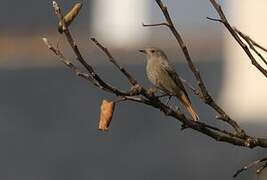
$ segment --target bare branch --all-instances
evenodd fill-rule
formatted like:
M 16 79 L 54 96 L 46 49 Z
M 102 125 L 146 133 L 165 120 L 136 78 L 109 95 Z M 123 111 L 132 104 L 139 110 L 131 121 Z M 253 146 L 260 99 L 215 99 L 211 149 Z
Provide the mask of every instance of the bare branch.
M 267 77 L 267 70 L 260 65 L 256 60 L 252 54 L 249 49 L 242 41 L 238 35 L 229 23 L 223 12 L 221 7 L 217 2 L 216 0 L 210 0 L 211 3 L 217 12 L 221 19 L 219 22 L 221 22 L 227 29 L 233 37 L 238 43 L 245 52 L 251 61 L 252 64 L 266 77 Z
M 212 21 L 219 22 L 223 23 L 224 22 L 220 19 L 208 17 L 206 17 L 207 19 Z
M 105 91 L 114 93 L 115 94 L 119 96 L 129 95 L 137 93 L 136 92 L 136 90 L 134 88 L 129 91 L 130 92 L 125 92 L 121 91 L 114 87 L 106 83 L 104 85 L 100 83 L 96 80 L 94 78 L 91 74 L 86 74 L 88 73 L 81 72 L 81 70 L 74 65 L 71 61 L 66 58 L 65 57 L 61 51 L 53 46 L 48 40 L 47 38 L 42 38 L 43 41 L 48 48 L 49 49 L 57 56 L 58 56 L 62 63 L 63 63 L 71 69 L 76 75 L 81 77 L 89 81 L 95 85 L 97 87 Z
M 237 32 L 240 37 L 241 37 L 246 41 L 250 48 L 251 49 L 258 55 L 265 65 L 267 65 L 267 61 L 265 59 L 257 50 L 254 46 L 254 44 L 256 44 L 262 48 L 260 49 L 264 48 L 258 44 L 247 35 L 242 32 L 236 28 L 233 27 L 233 29 Z
M 98 81 L 95 81 L 93 77 L 86 73 L 81 72 L 81 70 L 74 65 L 71 61 L 67 60 L 61 51 L 53 46 L 48 40 L 47 38 L 42 38 L 43 41 L 48 48 L 49 49 L 56 55 L 59 57 L 60 61 L 70 68 L 76 75 L 81 77 L 87 80 L 88 80 L 98 87 L 101 88 L 104 88 L 102 87 L 101 87 L 99 83 L 96 82 Z
M 104 85 L 105 84 L 100 77 L 96 74 L 91 66 L 85 61 L 80 52 L 80 51 L 75 43 L 73 38 L 68 28 L 65 24 L 63 14 L 62 16 L 61 11 L 59 5 L 54 1 L 53 0 L 53 5 L 55 13 L 57 16 L 59 20 L 62 24 L 62 30 L 65 35 L 67 40 L 74 52 L 77 57 L 77 60 L 85 67 L 95 80 L 99 82 Z
M 180 79 L 183 83 L 184 84 L 190 89 L 197 95 L 198 95 L 199 97 L 200 93 L 197 88 L 196 88 L 184 79 L 180 77 Z
M 266 168 L 267 166 L 267 158 L 265 158 L 258 160 L 254 161 L 251 163 L 247 165 L 236 171 L 236 172 L 233 176 L 234 178 L 238 176 L 239 176 L 239 174 L 245 171 L 247 171 L 247 170 L 259 165 L 259 168 L 257 168 L 256 173 L 258 176 L 262 171 L 262 170 Z
M 106 48 L 94 38 L 90 38 L 96 45 L 98 47 L 106 54 L 110 61 L 111 62 L 124 74 L 132 85 L 137 85 L 138 83 L 136 79 L 125 70 L 125 68 L 121 67 L 116 61 L 107 48 Z
M 97 46 L 108 56 L 110 61 L 127 77 L 132 86 L 130 88 L 128 92 L 124 92 L 110 85 L 100 78 L 100 77 L 94 70 L 83 58 L 78 47 L 75 43 L 69 30 L 64 24 L 60 10 L 59 6 L 55 2 L 53 3 L 55 11 L 60 21 L 62 21 L 62 30 L 78 60 L 87 70 L 89 72 L 90 82 L 96 83 L 99 88 L 106 91 L 110 92 L 119 97 L 125 101 L 126 100 L 144 104 L 159 110 L 167 116 L 171 116 L 181 122 L 185 127 L 193 129 L 214 139 L 217 141 L 226 142 L 235 145 L 251 148 L 257 147 L 258 146 L 263 147 L 267 147 L 267 139 L 261 138 L 257 138 L 246 135 L 245 133 L 234 120 L 230 119 L 230 117 L 217 105 L 208 93 L 200 75 L 199 71 L 197 70 L 190 57 L 187 48 L 184 43 L 180 35 L 175 28 L 169 15 L 167 9 L 160 0 L 156 0 L 163 12 L 166 20 L 171 31 L 172 31 L 183 51 L 190 68 L 194 75 L 197 80 L 200 91 L 200 94 L 192 85 L 191 87 L 202 99 L 206 103 L 208 104 L 220 114 L 219 118 L 220 118 L 229 124 L 235 129 L 237 133 L 233 133 L 201 122 L 196 122 L 191 119 L 186 117 L 183 113 L 178 110 L 175 110 L 169 106 L 165 104 L 156 96 L 148 90 L 144 88 L 136 81 L 134 77 L 129 74 L 124 68 L 119 65 L 108 50 L 96 40 L 92 39 Z M 44 41 L 50 50 L 51 50 L 67 65 L 72 64 L 71 69 L 73 69 L 73 64 L 64 57 L 62 53 L 55 48 L 45 39 Z
M 266 52 L 267 52 L 267 49 L 261 45 L 259 44 L 251 38 L 249 37 L 250 40 L 252 44 L 256 47 L 257 47 L 262 50 Z
M 54 0 L 53 2 L 53 6 L 55 13 L 57 16 L 62 25 L 62 30 L 65 35 L 66 38 L 76 56 L 78 61 L 85 67 L 95 81 L 97 81 L 101 86 L 102 87 L 110 92 L 112 92 L 118 96 L 130 95 L 133 92 L 123 92 L 114 87 L 113 87 L 102 80 L 95 72 L 92 66 L 90 65 L 86 62 L 81 54 L 79 49 L 77 45 L 76 45 L 68 27 L 69 26 L 66 26 L 59 6 Z

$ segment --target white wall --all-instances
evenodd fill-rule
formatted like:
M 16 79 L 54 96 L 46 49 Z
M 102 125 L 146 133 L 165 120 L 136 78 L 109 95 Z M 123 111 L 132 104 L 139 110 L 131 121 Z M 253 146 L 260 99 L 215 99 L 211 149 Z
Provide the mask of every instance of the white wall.
M 93 34 L 99 38 L 109 43 L 114 47 L 121 48 L 125 48 L 137 46 L 140 46 L 145 39 L 146 36 L 145 31 L 141 24 L 148 21 L 149 11 L 148 4 L 147 6 L 148 1 L 142 0 L 94 0 L 93 3 Z
M 262 119 L 262 122 L 267 123 L 267 80 L 251 63 L 249 59 L 239 45 L 233 39 L 227 31 L 224 38 L 225 56 L 224 84 L 222 85 L 223 89 L 220 99 L 229 113 L 236 119 L 240 121 L 248 121 L 254 123 L 258 119 Z M 238 28 L 261 44 L 267 47 L 267 23 L 266 25 L 267 13 L 266 9 L 267 5 L 267 0 L 255 0 L 257 1 L 249 0 L 232 0 L 227 2 L 227 7 L 226 16 L 229 17 L 230 23 Z M 264 54 L 266 58 L 266 53 Z

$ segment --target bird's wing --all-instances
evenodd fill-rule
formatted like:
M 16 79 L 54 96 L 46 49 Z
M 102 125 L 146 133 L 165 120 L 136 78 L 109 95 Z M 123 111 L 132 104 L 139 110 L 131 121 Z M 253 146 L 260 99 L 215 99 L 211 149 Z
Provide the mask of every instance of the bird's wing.
M 165 61 L 164 61 L 162 65 L 165 67 L 166 68 L 164 68 L 173 80 L 177 85 L 184 93 L 188 99 L 190 101 L 189 97 L 181 80 L 179 76 L 176 72 L 173 67 L 170 63 L 171 62 Z

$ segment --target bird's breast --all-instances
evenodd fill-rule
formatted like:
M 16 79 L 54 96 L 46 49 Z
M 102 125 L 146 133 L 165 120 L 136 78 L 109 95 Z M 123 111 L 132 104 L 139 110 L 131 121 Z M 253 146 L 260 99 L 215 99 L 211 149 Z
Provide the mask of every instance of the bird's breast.
M 161 72 L 160 68 L 161 68 L 159 64 L 153 60 L 151 60 L 147 62 L 146 71 L 148 79 L 152 82 L 151 83 L 155 85 L 156 86 L 158 86 L 158 82 L 160 78 L 160 70 Z
M 146 70 L 147 76 L 151 83 L 161 90 L 173 95 L 177 95 L 177 94 L 180 90 L 180 89 L 164 67 L 161 63 L 156 61 L 157 60 L 149 60 L 151 61 L 147 62 Z

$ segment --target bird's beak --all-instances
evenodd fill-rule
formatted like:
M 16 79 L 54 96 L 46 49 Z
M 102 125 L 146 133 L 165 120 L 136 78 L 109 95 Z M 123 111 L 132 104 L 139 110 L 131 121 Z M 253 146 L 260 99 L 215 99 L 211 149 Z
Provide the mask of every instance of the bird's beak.
M 145 54 L 146 54 L 146 51 L 142 49 L 140 50 L 138 51 Z

